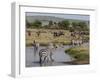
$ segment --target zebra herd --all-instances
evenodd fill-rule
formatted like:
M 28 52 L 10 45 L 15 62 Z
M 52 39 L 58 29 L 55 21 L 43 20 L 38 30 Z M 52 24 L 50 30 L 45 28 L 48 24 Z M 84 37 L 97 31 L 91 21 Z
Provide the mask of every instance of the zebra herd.
M 78 46 L 89 41 L 88 39 L 84 39 L 84 35 L 89 35 L 89 33 L 87 32 L 81 32 L 77 31 L 75 32 L 71 32 L 71 35 L 70 35 L 72 38 L 71 42 L 72 46 L 78 45 L 76 46 Z
M 73 39 L 71 42 L 72 46 L 79 46 L 84 43 L 83 42 L 82 40 L 77 40 L 79 39 L 75 40 Z

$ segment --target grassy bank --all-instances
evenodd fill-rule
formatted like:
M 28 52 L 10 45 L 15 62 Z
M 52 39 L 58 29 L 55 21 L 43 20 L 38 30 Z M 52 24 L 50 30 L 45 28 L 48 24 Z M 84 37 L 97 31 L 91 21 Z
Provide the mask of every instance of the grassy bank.
M 75 58 L 76 61 L 74 61 L 75 63 L 80 64 L 89 64 L 89 46 L 83 46 L 85 45 L 82 46 L 74 47 L 67 50 L 65 50 L 65 52 L 72 56 L 74 58 Z

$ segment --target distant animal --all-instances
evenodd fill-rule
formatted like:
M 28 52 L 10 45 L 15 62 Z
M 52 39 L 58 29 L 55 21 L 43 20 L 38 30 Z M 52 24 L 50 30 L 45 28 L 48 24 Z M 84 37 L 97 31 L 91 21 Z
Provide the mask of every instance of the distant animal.
M 27 31 L 29 37 L 30 35 L 31 37 L 31 31 Z
M 65 34 L 61 31 L 57 32 L 54 32 L 53 35 L 54 37 L 58 37 L 62 35 L 63 35 Z
M 38 52 L 39 47 L 39 43 L 36 43 L 34 40 L 33 44 L 34 50 L 34 55 L 35 57 Z
M 36 32 L 38 37 L 39 37 L 41 32 L 39 31 L 37 32 Z
M 73 46 L 77 45 L 78 46 L 82 44 L 83 43 L 82 40 L 72 40 L 71 42 Z
M 75 37 L 75 36 L 74 32 L 71 32 L 71 36 L 74 37 Z

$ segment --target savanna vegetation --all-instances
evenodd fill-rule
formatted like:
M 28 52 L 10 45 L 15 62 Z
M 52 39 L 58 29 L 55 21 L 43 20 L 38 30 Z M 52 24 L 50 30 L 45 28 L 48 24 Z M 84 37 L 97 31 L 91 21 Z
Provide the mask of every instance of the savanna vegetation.
M 43 23 L 41 21 L 37 20 L 36 19 L 33 23 L 32 21 L 31 23 L 26 20 L 26 46 L 32 46 L 34 40 L 38 43 L 43 46 L 47 46 L 49 42 L 50 43 L 57 44 L 70 45 L 72 42 L 72 40 L 82 40 L 82 42 L 87 43 L 89 43 L 89 21 L 85 21 L 73 20 L 63 20 L 58 22 L 50 21 L 49 21 L 47 25 L 43 25 Z M 85 45 L 81 45 L 70 48 L 65 50 L 65 53 L 67 53 L 74 58 L 75 58 L 75 59 L 74 63 L 79 64 L 88 64 L 89 62 L 89 44 Z
M 37 20 L 34 20 L 36 21 L 29 23 L 26 19 L 26 44 L 27 46 L 32 45 L 33 40 L 34 40 L 42 45 L 46 45 L 50 42 L 55 43 L 70 44 L 71 42 L 72 36 L 71 38 L 71 33 L 76 31 L 79 32 L 85 31 L 83 32 L 88 33 L 87 35 L 82 35 L 82 37 L 88 41 L 89 40 L 89 22 L 83 21 L 78 21 L 68 20 L 64 20 L 57 22 L 49 21 L 48 25 L 43 25 L 41 21 Z M 56 33 L 56 37 L 55 35 Z
M 26 20 L 26 27 L 28 28 L 35 29 L 33 28 L 40 29 L 38 28 L 49 29 L 62 29 L 72 31 L 76 30 L 81 31 L 88 31 L 89 29 L 89 21 L 80 21 L 68 20 L 64 20 L 57 22 L 49 21 L 48 25 L 42 25 L 42 22 L 38 20 L 36 20 L 33 22 L 31 22 L 31 23 Z

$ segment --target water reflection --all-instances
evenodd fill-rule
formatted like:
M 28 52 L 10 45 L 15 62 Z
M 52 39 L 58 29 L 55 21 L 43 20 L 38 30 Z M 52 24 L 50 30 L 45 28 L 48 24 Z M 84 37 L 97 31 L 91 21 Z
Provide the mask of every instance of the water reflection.
M 64 65 L 68 65 L 70 64 L 66 62 L 70 62 L 74 59 L 72 57 L 67 54 L 65 54 L 65 49 L 67 49 L 71 47 L 72 46 L 66 45 L 68 46 L 64 46 L 61 50 L 61 48 L 58 48 L 57 50 L 53 52 L 53 56 L 52 56 L 54 60 L 55 61 L 47 61 L 49 62 L 46 61 L 40 64 L 39 60 L 39 56 L 37 53 L 34 57 L 34 51 L 33 47 L 26 47 L 26 67 L 32 67 L 45 66 L 53 66 Z M 46 47 L 41 46 L 40 45 L 39 50 L 44 48 Z

